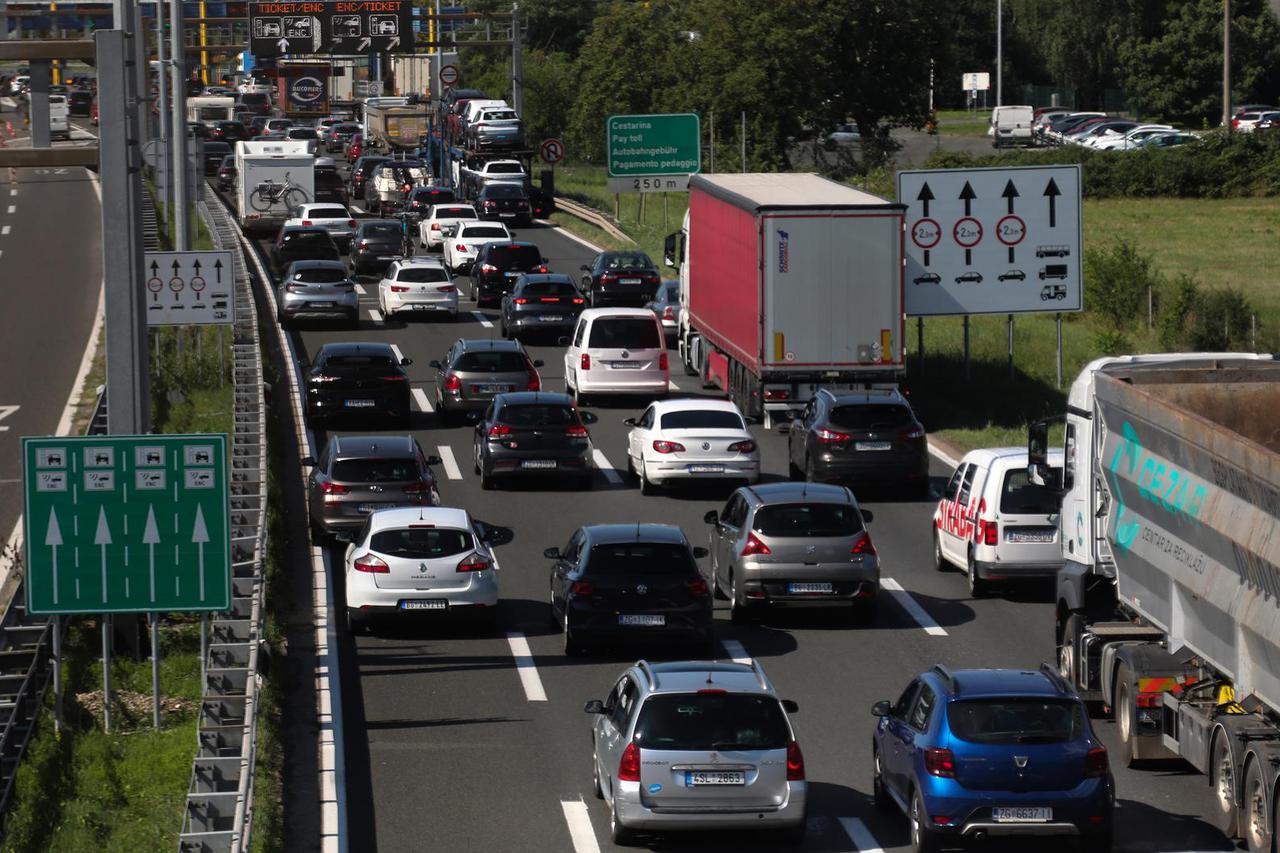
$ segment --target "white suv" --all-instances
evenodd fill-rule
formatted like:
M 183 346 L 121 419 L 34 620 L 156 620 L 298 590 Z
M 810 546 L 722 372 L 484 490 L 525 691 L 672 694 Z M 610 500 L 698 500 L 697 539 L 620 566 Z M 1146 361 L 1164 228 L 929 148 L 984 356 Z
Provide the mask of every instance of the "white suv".
M 954 564 L 966 572 L 971 595 L 980 596 L 991 581 L 1054 577 L 1063 563 L 1059 530 L 1060 500 L 1054 491 L 1031 483 L 1027 475 L 1028 455 L 1025 446 L 974 450 L 965 455 L 948 483 L 934 513 L 934 563 L 939 572 Z M 1058 468 L 1063 465 L 1063 453 L 1050 452 L 1050 464 Z
M 449 319 L 456 319 L 458 308 L 458 292 L 455 284 L 440 260 L 435 258 L 408 258 L 394 261 L 389 267 L 379 284 L 378 296 L 381 313 L 388 318 L 401 313 L 443 315 Z
M 661 397 L 669 392 L 669 367 L 664 334 L 660 323 L 651 310 L 640 308 L 597 308 L 586 310 L 580 315 L 564 357 L 566 391 L 582 406 L 588 394 L 622 394 Z

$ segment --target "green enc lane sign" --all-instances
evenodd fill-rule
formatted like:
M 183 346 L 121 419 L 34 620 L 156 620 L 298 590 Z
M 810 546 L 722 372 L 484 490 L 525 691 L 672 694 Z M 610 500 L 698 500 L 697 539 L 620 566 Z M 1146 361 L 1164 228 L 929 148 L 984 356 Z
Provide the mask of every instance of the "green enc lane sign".
M 610 181 L 610 191 L 657 191 L 686 188 L 689 175 L 699 172 L 701 165 L 701 137 L 699 116 L 691 113 L 677 114 L 619 115 L 608 117 L 606 129 L 606 146 L 609 178 L 631 180 L 623 189 L 614 190 L 615 181 Z M 667 186 L 668 180 L 645 181 L 652 178 L 676 180 L 679 186 Z
M 58 614 L 227 610 L 230 605 L 230 560 L 227 440 L 225 435 L 144 435 L 23 438 L 25 508 L 24 517 L 27 607 L 32 614 Z

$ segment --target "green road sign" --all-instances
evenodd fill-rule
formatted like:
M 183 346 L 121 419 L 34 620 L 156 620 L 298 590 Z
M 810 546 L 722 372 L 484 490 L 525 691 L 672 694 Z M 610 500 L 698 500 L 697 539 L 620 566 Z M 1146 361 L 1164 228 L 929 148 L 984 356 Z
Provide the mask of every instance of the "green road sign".
M 616 115 L 608 118 L 606 128 L 606 146 L 609 177 L 673 176 L 700 172 L 701 140 L 699 116 L 691 113 L 678 114 Z
M 34 614 L 225 610 L 230 606 L 229 504 L 226 435 L 142 435 L 23 438 L 25 505 L 24 519 L 27 607 Z

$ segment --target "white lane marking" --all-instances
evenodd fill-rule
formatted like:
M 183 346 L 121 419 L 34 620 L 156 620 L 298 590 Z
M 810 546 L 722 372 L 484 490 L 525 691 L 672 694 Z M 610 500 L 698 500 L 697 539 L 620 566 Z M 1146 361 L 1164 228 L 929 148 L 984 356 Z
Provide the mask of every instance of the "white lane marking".
M 358 294 L 363 295 L 367 295 L 367 292 L 363 285 L 359 283 L 355 283 L 354 288 Z
M 7 208 L 7 214 L 14 214 L 16 211 L 16 205 L 9 204 Z
M 593 451 L 593 460 L 597 468 L 605 477 L 607 481 L 613 484 L 621 484 L 624 480 L 619 472 L 598 448 Z
M 547 697 L 536 667 L 530 647 L 524 634 L 517 632 L 509 632 L 506 637 L 515 663 L 520 680 L 528 701 L 547 701 Z
M 9 193 L 10 197 L 16 197 L 18 194 L 18 190 L 15 188 L 10 188 Z
M 955 470 L 959 465 L 959 461 L 953 457 L 939 449 L 932 441 L 927 441 L 927 448 L 928 452 L 944 464 Z
M 0 235 L 9 235 L 11 230 L 11 225 L 4 225 L 0 230 Z
M 390 346 L 397 360 L 402 362 L 404 359 L 403 353 L 397 345 L 393 343 Z
M 685 392 L 688 391 L 677 383 L 676 380 L 669 378 L 668 383 L 671 388 L 678 391 Z
M 569 239 L 582 245 L 594 252 L 599 253 L 605 251 L 604 249 L 575 234 L 562 226 L 558 226 L 553 224 L 552 229 Z
M 860 853 L 884 853 L 881 846 L 861 819 L 849 817 L 841 817 L 837 819 L 843 829 Z
M 358 205 L 352 204 L 349 206 L 351 211 L 361 214 L 368 212 Z
M 882 577 L 880 583 L 881 587 L 890 593 L 893 597 L 908 613 L 926 633 L 932 636 L 948 636 L 947 631 L 939 626 L 928 614 L 909 592 L 907 592 L 894 578 Z
M 418 405 L 421 412 L 432 413 L 434 409 L 425 391 L 421 388 L 413 388 L 411 391 L 415 401 Z
M 575 853 L 599 853 L 600 849 L 591 823 L 588 809 L 586 803 L 580 800 L 565 800 L 561 802 L 562 808 Z
M 472 312 L 473 316 L 482 327 L 487 328 L 493 328 L 493 324 L 485 315 L 478 311 Z
M 752 659 L 741 642 L 733 639 L 721 639 L 720 643 L 732 661 L 737 663 L 750 664 Z
M 375 309 L 368 309 L 368 313 L 373 322 L 381 324 L 385 321 L 381 313 Z
M 448 478 L 452 480 L 460 480 L 463 478 L 452 450 L 448 445 L 440 445 L 437 448 L 442 464 Z

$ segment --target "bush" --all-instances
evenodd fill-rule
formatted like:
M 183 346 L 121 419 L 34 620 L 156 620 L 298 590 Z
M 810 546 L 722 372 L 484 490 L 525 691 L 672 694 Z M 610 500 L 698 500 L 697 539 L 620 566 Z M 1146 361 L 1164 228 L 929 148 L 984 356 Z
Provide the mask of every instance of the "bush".
M 1186 329 L 1189 320 L 1195 315 L 1201 296 L 1198 283 L 1185 273 L 1176 279 L 1165 288 L 1166 292 L 1162 298 L 1158 326 L 1158 333 L 1160 344 L 1165 350 L 1174 351 L 1187 348 Z
M 1160 276 L 1156 270 L 1151 256 L 1140 253 L 1131 242 L 1120 240 L 1106 248 L 1085 251 L 1085 298 L 1088 310 L 1118 331 L 1128 327 L 1135 321 L 1150 295 L 1160 287 Z
M 1195 327 L 1191 330 L 1190 342 L 1195 350 L 1210 351 L 1214 350 L 1229 351 L 1248 348 L 1251 316 L 1253 311 L 1248 300 L 1241 291 L 1233 288 L 1222 288 L 1203 292 L 1197 306 Z
M 1093 337 L 1095 349 L 1099 355 L 1119 355 L 1132 352 L 1133 345 L 1130 339 L 1119 330 L 1103 328 L 1095 332 Z

